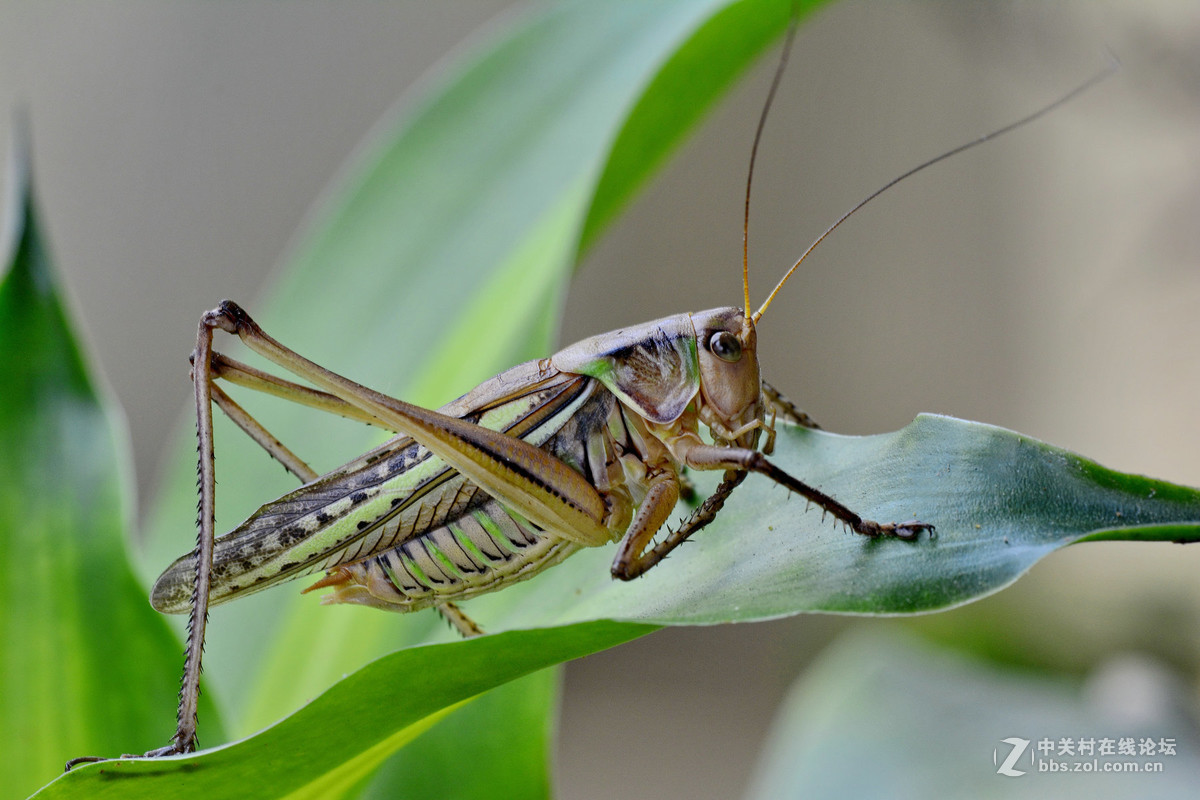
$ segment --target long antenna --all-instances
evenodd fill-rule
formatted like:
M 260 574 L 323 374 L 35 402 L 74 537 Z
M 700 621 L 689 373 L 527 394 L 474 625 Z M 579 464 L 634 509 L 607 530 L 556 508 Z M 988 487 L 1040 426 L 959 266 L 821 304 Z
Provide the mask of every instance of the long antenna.
M 798 10 L 793 3 L 793 9 L 779 61 L 774 74 L 770 88 L 759 119 L 752 146 L 747 177 L 744 208 L 743 245 L 743 267 L 744 309 L 749 314 L 750 296 L 748 278 L 748 232 L 750 213 L 751 188 L 757 152 L 769 112 L 786 67 L 798 24 Z
M 1030 123 L 1067 103 L 1117 71 L 1120 67 L 1119 61 L 1110 53 L 1110 64 L 1077 87 L 1049 104 L 1026 116 L 999 129 L 956 147 L 922 163 L 893 179 L 861 201 L 844 214 L 815 240 L 785 274 L 761 306 L 751 317 L 756 324 L 782 287 L 815 248 L 845 221 L 877 197 L 902 181 L 921 171 L 950 157 Z

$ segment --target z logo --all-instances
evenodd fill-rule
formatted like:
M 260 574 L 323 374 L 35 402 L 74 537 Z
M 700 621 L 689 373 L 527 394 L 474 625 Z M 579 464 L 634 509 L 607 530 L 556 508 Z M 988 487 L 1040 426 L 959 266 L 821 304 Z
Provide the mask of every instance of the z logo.
M 1024 753 L 1030 743 L 1030 740 L 1012 737 L 1001 741 L 1012 746 L 1010 753 L 998 767 L 997 774 L 1013 777 L 1024 775 L 1025 771 L 1012 768 Z M 994 764 L 999 760 L 998 750 L 994 750 L 993 755 Z

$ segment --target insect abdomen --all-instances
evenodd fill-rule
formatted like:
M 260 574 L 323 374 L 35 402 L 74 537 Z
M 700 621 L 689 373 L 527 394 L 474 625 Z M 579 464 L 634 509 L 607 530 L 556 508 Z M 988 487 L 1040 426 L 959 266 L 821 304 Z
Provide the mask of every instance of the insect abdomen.
M 492 499 L 453 521 L 433 529 L 412 540 L 361 561 L 336 568 L 309 589 L 331 586 L 336 590 L 322 599 L 326 603 L 355 603 L 401 612 L 414 611 L 448 601 L 462 600 L 533 576 L 545 568 L 558 563 L 579 549 L 579 545 L 558 537 L 546 536 L 535 526 Z
M 546 532 L 492 498 L 476 500 L 460 513 L 449 516 L 445 522 L 395 546 L 357 561 L 337 566 L 310 588 L 335 587 L 335 591 L 322 599 L 328 603 L 355 603 L 400 612 L 413 611 L 446 602 L 466 599 L 531 577 L 581 549 L 581 545 Z M 608 488 L 613 447 L 609 418 L 622 412 L 612 395 L 588 381 L 581 404 L 571 407 L 564 422 L 553 426 L 556 433 L 542 446 L 583 474 L 595 485 Z M 589 452 L 608 456 L 591 459 Z M 613 538 L 624 531 L 621 523 Z

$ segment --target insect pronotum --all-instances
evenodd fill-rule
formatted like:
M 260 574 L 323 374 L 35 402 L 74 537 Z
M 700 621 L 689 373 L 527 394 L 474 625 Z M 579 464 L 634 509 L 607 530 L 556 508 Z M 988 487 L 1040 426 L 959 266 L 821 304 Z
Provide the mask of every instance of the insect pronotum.
M 199 444 L 200 493 L 197 548 L 165 569 L 152 590 L 151 603 L 163 613 L 192 612 L 176 732 L 170 743 L 147 757 L 194 751 L 199 673 L 208 606 L 310 573 L 325 573 L 310 589 L 331 588 L 326 603 L 354 603 L 403 612 L 435 607 L 464 636 L 482 632 L 455 603 L 531 577 L 582 548 L 618 543 L 611 574 L 625 581 L 641 575 L 717 516 L 729 494 L 753 471 L 814 503 L 858 535 L 912 540 L 935 528 L 926 522 L 873 522 L 771 463 L 776 418 L 815 428 L 811 420 L 760 378 L 756 352 L 756 324 L 791 275 L 819 243 L 851 215 L 895 183 L 958 152 L 1025 124 L 1071 99 L 1110 72 L 1106 70 L 1055 102 L 1001 129 L 923 163 L 874 192 L 831 225 L 788 270 L 756 312 L 750 312 L 746 234 L 754 154 L 795 33 L 793 22 L 756 130 L 747 181 L 743 244 L 743 306 L 680 314 L 583 340 L 543 359 L 517 365 L 435 411 L 383 395 L 317 365 L 270 337 L 237 305 L 227 300 L 202 316 L 192 359 Z M 325 475 L 317 474 L 228 396 L 217 378 L 383 428 L 396 434 L 388 442 Z M 230 533 L 215 538 L 212 402 L 301 481 L 303 486 L 266 505 Z M 675 530 L 654 541 L 680 499 L 683 469 L 722 471 L 724 480 Z M 236 335 L 261 357 L 312 385 L 304 385 L 243 364 L 212 350 L 217 330 Z

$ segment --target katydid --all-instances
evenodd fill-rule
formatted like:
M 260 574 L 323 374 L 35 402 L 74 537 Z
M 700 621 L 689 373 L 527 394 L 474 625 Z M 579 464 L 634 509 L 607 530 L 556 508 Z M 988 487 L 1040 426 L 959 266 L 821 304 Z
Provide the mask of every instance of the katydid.
M 895 183 L 947 157 L 1031 121 L 1074 96 L 1108 73 L 1103 73 L 1062 98 L 1017 122 L 921 164 L 864 199 L 825 231 L 790 268 L 757 311 L 751 313 L 746 248 L 743 242 L 743 306 L 680 314 L 583 340 L 547 357 L 513 367 L 435 411 L 383 395 L 315 364 L 272 338 L 237 304 L 227 301 L 202 316 L 192 360 L 200 454 L 198 547 L 166 568 L 152 589 L 151 602 L 162 613 L 192 612 L 176 733 L 170 743 L 147 757 L 195 750 L 196 703 L 207 607 L 301 576 L 324 573 L 309 589 L 331 588 L 322 602 L 360 604 L 403 613 L 433 607 L 466 637 L 483 633 L 456 603 L 535 576 L 583 548 L 618 544 L 610 572 L 620 580 L 633 580 L 718 516 L 725 501 L 750 472 L 758 473 L 815 504 L 856 534 L 912 541 L 935 527 L 923 521 L 873 522 L 770 462 L 777 419 L 815 428 L 811 420 L 760 378 L 755 326 L 788 278 L 823 239 L 856 211 Z M 329 473 L 318 475 L 219 388 L 219 379 L 373 425 L 396 434 L 391 440 Z M 212 402 L 301 481 L 303 486 L 267 504 L 231 532 L 215 538 L 215 486 L 211 411 Z M 685 469 L 722 471 L 721 484 L 679 526 L 656 540 L 682 495 Z M 217 330 L 236 335 L 254 352 L 307 383 L 285 379 L 216 353 L 212 341 Z M 755 136 L 750 175 L 762 127 L 790 47 L 790 33 Z M 745 193 L 748 223 L 750 179 Z

